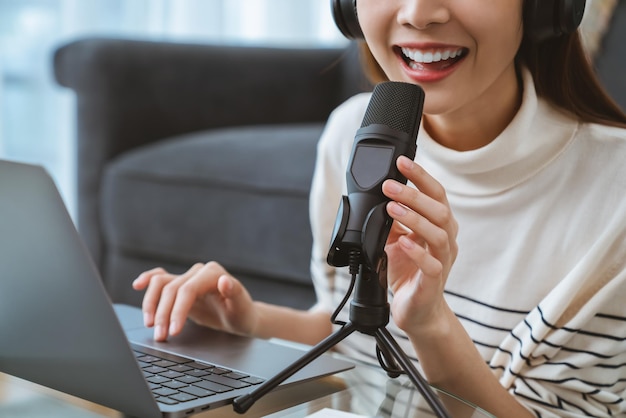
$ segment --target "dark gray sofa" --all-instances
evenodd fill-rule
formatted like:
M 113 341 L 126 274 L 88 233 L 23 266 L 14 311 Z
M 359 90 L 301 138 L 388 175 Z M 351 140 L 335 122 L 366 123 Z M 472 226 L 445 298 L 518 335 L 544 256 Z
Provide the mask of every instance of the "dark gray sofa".
M 54 71 L 57 82 L 75 91 L 77 107 L 78 228 L 102 274 L 104 283 L 113 301 L 139 305 L 143 296 L 131 289 L 131 282 L 141 271 L 159 266 L 181 273 L 196 262 L 217 260 L 244 282 L 255 298 L 305 309 L 316 301 L 308 272 L 312 240 L 308 215 L 308 196 L 316 152 L 316 144 L 330 111 L 347 97 L 370 88 L 359 67 L 355 45 L 342 49 L 286 49 L 94 38 L 74 41 L 59 47 L 54 53 Z
M 349 95 L 372 88 L 361 73 L 354 44 L 345 49 L 289 49 L 223 46 L 114 39 L 83 39 L 61 46 L 54 54 L 54 73 L 59 84 L 75 90 L 77 102 L 78 225 L 113 300 L 138 305 L 142 296 L 131 289 L 130 282 L 139 272 L 159 265 L 180 273 L 197 261 L 218 260 L 243 281 L 257 299 L 298 307 L 308 307 L 315 299 L 309 276 L 311 237 L 308 215 L 308 194 L 315 157 L 315 146 L 329 112 Z M 618 2 L 611 28 L 595 61 L 601 78 L 618 103 L 626 107 L 626 2 Z

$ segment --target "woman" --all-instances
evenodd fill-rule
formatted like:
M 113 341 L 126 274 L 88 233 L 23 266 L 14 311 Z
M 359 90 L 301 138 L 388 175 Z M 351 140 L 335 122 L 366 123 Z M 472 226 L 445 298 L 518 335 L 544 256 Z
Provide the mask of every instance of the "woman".
M 521 0 L 358 0 L 358 17 L 377 82 L 386 79 L 420 84 L 427 95 L 415 162 L 401 156 L 396 165 L 412 186 L 386 180 L 382 190 L 391 200 L 386 210 L 395 221 L 386 246 L 392 317 L 390 328 L 430 382 L 503 417 L 615 416 L 626 412 L 626 204 L 626 116 L 610 101 L 595 81 L 576 33 L 541 42 L 531 41 L 524 18 L 527 5 Z M 325 261 L 336 214 L 336 203 L 345 193 L 345 169 L 354 137 L 370 97 L 365 93 L 348 100 L 332 114 L 318 147 L 318 157 L 311 195 L 311 219 L 314 237 L 312 272 L 319 303 L 307 312 L 252 301 L 246 290 L 217 263 L 198 264 L 179 277 L 158 268 L 142 274 L 133 284 L 139 290 L 147 288 L 143 306 L 146 325 L 155 327 L 156 340 L 179 333 L 186 317 L 207 326 L 262 338 L 276 337 L 314 344 L 332 332 L 330 317 L 349 287 L 348 272 L 328 266 Z M 372 338 L 354 333 L 338 347 L 352 356 L 373 356 Z

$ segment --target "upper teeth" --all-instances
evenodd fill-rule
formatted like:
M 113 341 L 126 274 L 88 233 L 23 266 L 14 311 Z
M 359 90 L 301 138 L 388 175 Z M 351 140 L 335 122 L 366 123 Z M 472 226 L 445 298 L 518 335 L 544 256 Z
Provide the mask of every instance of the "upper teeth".
M 402 52 L 405 56 L 418 63 L 428 63 L 437 62 L 449 59 L 454 58 L 461 55 L 463 51 L 463 48 L 442 50 L 431 51 L 425 52 L 419 50 L 415 50 L 403 47 Z

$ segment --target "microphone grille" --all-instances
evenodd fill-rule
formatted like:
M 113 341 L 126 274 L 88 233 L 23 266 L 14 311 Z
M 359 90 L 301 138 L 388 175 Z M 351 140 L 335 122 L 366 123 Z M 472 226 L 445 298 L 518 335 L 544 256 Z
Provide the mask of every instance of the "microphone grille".
M 424 93 L 421 87 L 417 85 L 403 82 L 393 82 L 389 81 L 380 83 L 375 86 L 365 114 L 362 123 L 361 128 L 374 124 L 379 124 L 386 125 L 398 131 L 404 132 L 415 138 L 418 130 L 423 109 L 424 97 Z

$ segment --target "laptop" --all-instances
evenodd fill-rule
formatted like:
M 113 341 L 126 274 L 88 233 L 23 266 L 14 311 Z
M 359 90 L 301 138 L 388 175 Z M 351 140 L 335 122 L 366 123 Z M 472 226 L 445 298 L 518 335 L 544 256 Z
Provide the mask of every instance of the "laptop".
M 189 323 L 181 334 L 162 343 L 152 340 L 152 331 L 144 327 L 140 308 L 111 303 L 96 269 L 71 220 L 53 180 L 43 168 L 37 165 L 0 160 L 0 371 L 66 393 L 109 407 L 134 417 L 183 417 L 231 403 L 234 398 L 248 393 L 264 381 L 276 375 L 307 351 L 293 345 L 226 334 Z M 292 376 L 279 388 L 336 373 L 353 367 L 352 363 L 324 354 Z

